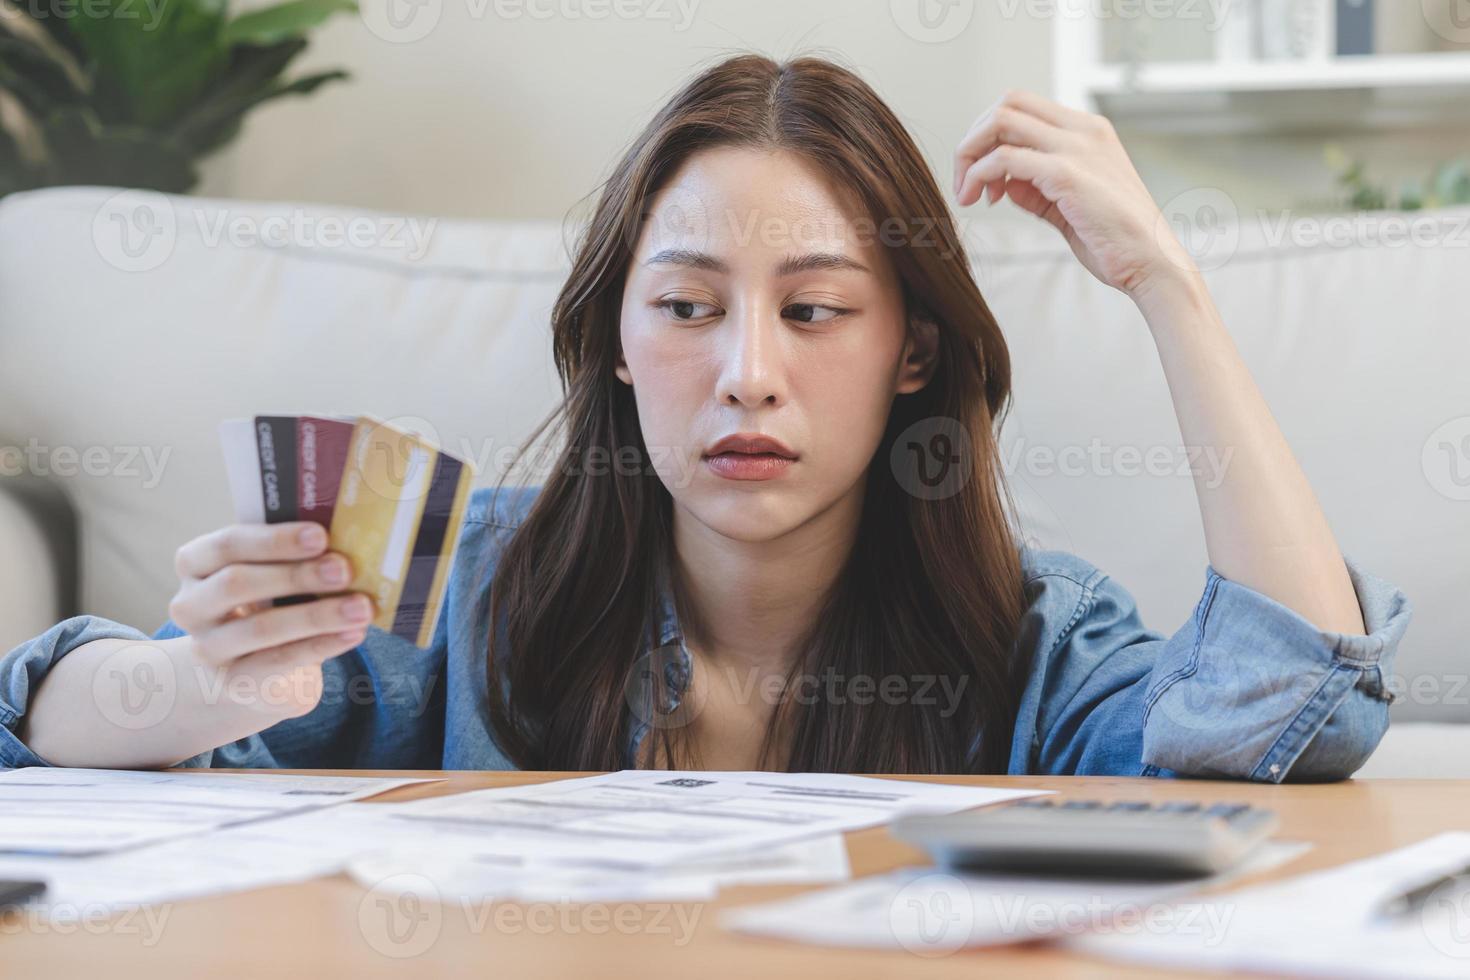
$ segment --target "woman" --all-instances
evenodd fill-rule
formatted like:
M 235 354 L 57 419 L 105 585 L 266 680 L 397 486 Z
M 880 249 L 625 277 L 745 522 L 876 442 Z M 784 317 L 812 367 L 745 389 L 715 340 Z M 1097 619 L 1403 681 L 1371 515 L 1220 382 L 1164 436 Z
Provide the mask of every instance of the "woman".
M 1021 549 L 1009 526 L 994 434 L 1010 390 L 1006 344 L 975 284 L 941 192 L 896 116 L 852 73 L 816 59 L 777 63 L 750 55 L 715 65 L 673 98 L 629 149 L 608 181 L 553 314 L 554 352 L 567 397 L 548 432 L 565 434 L 565 452 L 542 488 L 478 492 L 460 539 L 446 607 L 427 652 L 364 625 L 372 614 L 365 596 L 272 607 L 273 596 L 340 591 L 351 572 L 314 525 L 232 526 L 184 544 L 176 559 L 182 583 L 156 641 L 104 619 L 73 618 L 10 653 L 0 673 L 0 763 L 140 767 L 165 765 L 589 769 L 634 767 L 922 772 L 1183 774 L 1270 780 L 1344 778 L 1367 757 L 1387 725 L 1384 674 L 1410 615 L 1402 594 L 1348 564 L 1184 251 L 1170 234 L 1107 122 L 1026 93 L 1009 94 L 978 120 L 956 151 L 954 191 L 961 205 L 1006 197 L 1056 226 L 1091 273 L 1135 300 L 1156 341 L 1186 444 L 1232 448 L 1228 478 L 1198 489 L 1210 560 L 1204 594 L 1190 621 L 1170 638 L 1145 629 L 1126 590 L 1076 556 Z M 144 725 L 124 701 L 143 689 L 168 702 Z

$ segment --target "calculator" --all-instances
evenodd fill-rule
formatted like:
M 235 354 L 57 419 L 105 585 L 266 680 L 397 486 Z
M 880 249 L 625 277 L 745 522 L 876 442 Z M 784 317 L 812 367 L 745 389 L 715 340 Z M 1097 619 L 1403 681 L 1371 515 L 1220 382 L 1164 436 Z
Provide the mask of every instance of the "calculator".
M 1032 799 L 1001 807 L 947 814 L 900 817 L 890 829 L 896 838 L 925 849 L 938 865 L 958 871 L 1136 878 L 1185 878 L 1219 873 L 1235 865 L 1274 831 L 1279 821 L 1272 811 L 1237 803 L 1162 802 Z

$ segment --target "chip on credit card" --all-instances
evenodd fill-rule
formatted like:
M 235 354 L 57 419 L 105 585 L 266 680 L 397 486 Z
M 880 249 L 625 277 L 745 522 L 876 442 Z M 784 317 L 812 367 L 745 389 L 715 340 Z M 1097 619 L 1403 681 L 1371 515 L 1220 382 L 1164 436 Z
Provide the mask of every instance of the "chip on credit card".
M 355 577 L 345 591 L 367 592 L 377 606 L 373 625 L 425 648 L 429 644 L 443 599 L 474 477 L 474 468 L 420 436 L 371 416 L 263 415 L 221 422 L 220 433 L 237 523 L 278 523 L 309 520 L 328 528 L 330 549 L 344 554 L 352 563 Z M 276 605 L 310 600 L 309 595 L 276 599 Z

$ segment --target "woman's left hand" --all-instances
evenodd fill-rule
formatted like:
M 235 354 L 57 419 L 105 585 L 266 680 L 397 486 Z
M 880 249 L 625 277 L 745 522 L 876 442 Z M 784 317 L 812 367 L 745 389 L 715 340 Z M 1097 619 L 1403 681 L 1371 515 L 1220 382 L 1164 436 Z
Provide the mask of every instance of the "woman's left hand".
M 1139 176 L 1108 119 L 1066 107 L 1033 93 L 1013 90 L 976 121 L 956 150 L 954 191 L 961 206 L 975 203 L 988 192 L 991 205 L 1004 196 L 1052 224 L 1062 233 L 1083 265 L 1103 282 L 1138 300 L 1160 281 L 1196 274 L 1196 265 L 1169 226 Z

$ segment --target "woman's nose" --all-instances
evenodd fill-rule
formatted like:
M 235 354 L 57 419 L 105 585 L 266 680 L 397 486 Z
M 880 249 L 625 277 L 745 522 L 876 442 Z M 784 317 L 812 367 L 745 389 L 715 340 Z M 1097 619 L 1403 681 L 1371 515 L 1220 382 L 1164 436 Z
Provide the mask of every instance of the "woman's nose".
M 786 399 L 784 356 L 780 317 L 747 307 L 748 312 L 726 318 L 721 331 L 721 369 L 716 397 L 722 403 L 753 408 L 763 404 L 780 405 Z

